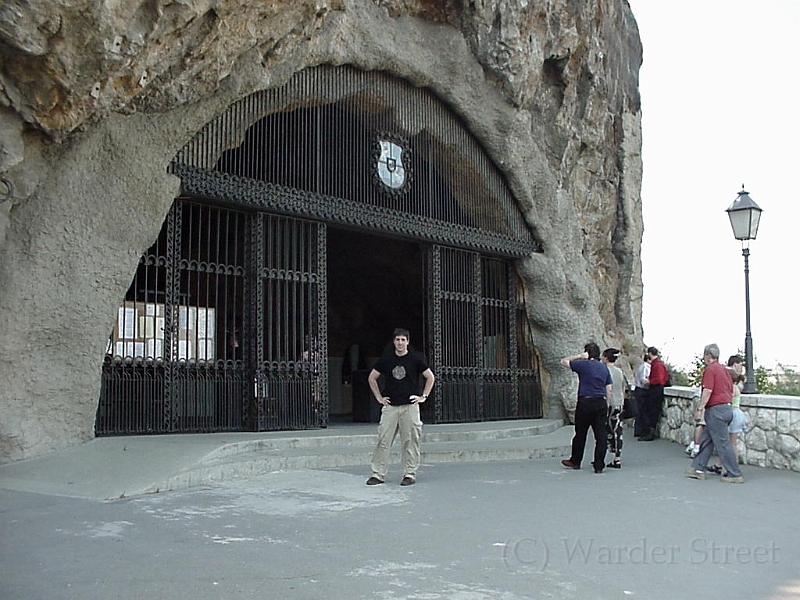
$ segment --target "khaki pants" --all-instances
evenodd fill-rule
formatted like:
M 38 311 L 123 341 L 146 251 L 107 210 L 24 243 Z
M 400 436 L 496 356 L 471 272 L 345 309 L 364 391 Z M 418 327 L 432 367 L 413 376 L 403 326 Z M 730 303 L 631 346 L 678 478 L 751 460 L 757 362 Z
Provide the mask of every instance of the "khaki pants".
M 415 479 L 420 460 L 420 440 L 423 423 L 420 418 L 419 404 L 384 405 L 381 412 L 381 417 L 378 429 L 378 441 L 371 460 L 372 476 L 385 480 L 391 446 L 398 432 L 399 432 L 402 444 L 402 459 L 405 476 Z

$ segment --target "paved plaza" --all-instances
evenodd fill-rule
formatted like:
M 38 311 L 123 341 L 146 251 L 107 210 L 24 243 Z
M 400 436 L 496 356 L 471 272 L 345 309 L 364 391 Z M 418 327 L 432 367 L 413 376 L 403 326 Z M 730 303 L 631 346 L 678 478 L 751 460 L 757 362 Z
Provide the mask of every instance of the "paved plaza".
M 744 466 L 744 485 L 722 485 L 715 476 L 700 482 L 683 476 L 690 463 L 680 446 L 668 442 L 638 443 L 629 438 L 623 450 L 624 468 L 595 475 L 591 469 L 565 470 L 557 459 L 519 460 L 473 463 L 423 464 L 416 486 L 399 487 L 400 469 L 394 464 L 384 485 L 367 487 L 368 466 L 281 471 L 189 489 L 108 501 L 0 488 L 0 596 L 3 600 L 182 599 L 191 600 L 244 598 L 425 600 L 618 599 L 800 599 L 800 520 L 797 516 L 800 474 Z

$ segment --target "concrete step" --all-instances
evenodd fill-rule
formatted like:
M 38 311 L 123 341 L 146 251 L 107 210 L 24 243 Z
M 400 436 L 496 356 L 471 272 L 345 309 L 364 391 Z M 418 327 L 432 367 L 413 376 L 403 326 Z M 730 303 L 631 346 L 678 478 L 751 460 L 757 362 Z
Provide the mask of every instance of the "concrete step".
M 227 480 L 240 479 L 282 470 L 358 467 L 368 476 L 370 458 L 376 442 L 377 424 L 332 423 L 328 428 L 318 430 L 262 432 L 222 432 L 202 434 L 103 437 L 49 454 L 0 466 L 0 489 L 107 500 L 163 491 L 175 490 Z M 520 420 L 462 424 L 424 425 L 421 458 L 423 464 L 551 458 L 568 455 L 573 428 L 551 420 Z M 400 444 L 398 439 L 391 455 L 391 473 L 397 473 L 400 460 Z
M 314 469 L 363 466 L 367 476 L 372 451 L 376 440 L 375 425 L 359 425 L 344 432 L 339 428 L 310 433 L 305 431 L 295 436 L 284 434 L 280 437 L 237 441 L 220 447 L 180 472 L 156 482 L 139 493 L 150 493 L 187 488 L 215 482 L 247 478 L 281 470 Z M 485 423 L 457 425 L 426 425 L 421 446 L 421 463 L 484 462 L 504 460 L 521 460 L 562 457 L 569 453 L 573 427 L 563 427 L 562 421 L 534 420 L 522 422 Z M 390 465 L 398 465 L 401 459 L 400 440 L 396 440 L 390 458 Z
M 205 457 L 204 461 L 215 461 L 253 452 L 273 450 L 279 451 L 337 447 L 372 448 L 376 440 L 377 424 L 357 424 L 355 425 L 341 425 L 322 430 L 306 430 L 295 432 L 277 432 L 255 439 L 243 439 L 223 444 Z M 551 433 L 562 427 L 563 423 L 559 420 L 527 420 L 460 424 L 424 425 L 421 444 L 445 442 L 487 442 L 507 439 L 526 438 Z

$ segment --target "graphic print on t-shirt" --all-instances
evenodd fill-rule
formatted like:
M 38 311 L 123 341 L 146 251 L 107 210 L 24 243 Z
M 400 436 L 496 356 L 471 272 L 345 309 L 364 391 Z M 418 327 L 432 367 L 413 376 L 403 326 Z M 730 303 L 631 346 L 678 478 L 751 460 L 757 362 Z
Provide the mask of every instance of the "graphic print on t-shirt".
M 392 373 L 393 378 L 397 380 L 403 380 L 406 376 L 406 371 L 404 365 L 398 365 L 393 368 Z

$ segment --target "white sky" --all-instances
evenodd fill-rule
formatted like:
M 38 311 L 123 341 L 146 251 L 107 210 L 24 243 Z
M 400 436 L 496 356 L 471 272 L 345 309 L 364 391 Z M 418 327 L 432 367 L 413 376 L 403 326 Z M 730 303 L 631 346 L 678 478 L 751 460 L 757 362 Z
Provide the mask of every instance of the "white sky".
M 744 349 L 745 327 L 744 261 L 741 243 L 734 238 L 725 209 L 735 200 L 743 185 L 763 211 L 756 241 L 750 242 L 750 281 L 751 327 L 756 365 L 772 368 L 778 363 L 800 367 L 800 82 L 800 0 L 628 0 L 638 24 L 644 50 L 644 62 L 640 72 L 643 124 L 643 175 L 642 198 L 645 230 L 642 251 L 644 290 L 644 343 L 657 346 L 668 361 L 678 367 L 688 366 L 708 342 L 717 342 L 724 357 Z

